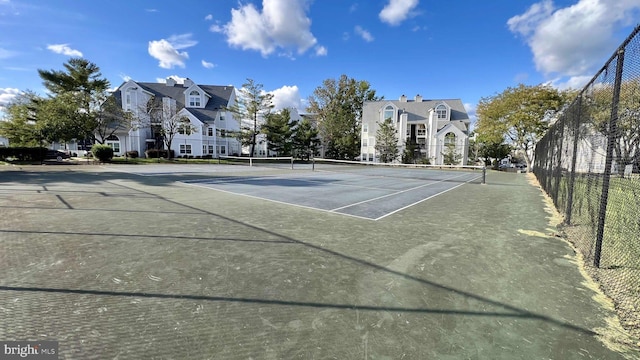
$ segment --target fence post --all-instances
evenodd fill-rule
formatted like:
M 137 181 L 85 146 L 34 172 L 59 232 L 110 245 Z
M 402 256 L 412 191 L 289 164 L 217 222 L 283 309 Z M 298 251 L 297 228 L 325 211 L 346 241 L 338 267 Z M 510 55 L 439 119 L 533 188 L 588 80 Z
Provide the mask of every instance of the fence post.
M 575 174 L 576 170 L 577 156 L 579 136 L 581 117 L 582 103 L 582 95 L 583 94 L 579 95 L 577 103 L 578 109 L 577 117 L 575 119 L 573 130 L 574 131 L 573 144 L 573 151 L 571 163 L 571 169 L 568 187 L 568 199 L 567 203 L 565 223 L 570 226 L 571 221 L 573 202 L 573 197 L 575 181 Z
M 605 165 L 603 183 L 599 213 L 597 233 L 594 256 L 594 267 L 600 268 L 601 253 L 605 222 L 608 198 L 608 194 L 610 185 L 611 170 L 613 162 L 613 152 L 617 136 L 617 131 L 618 109 L 624 61 L 624 48 L 620 48 L 617 54 L 616 72 L 614 84 L 611 114 L 608 129 L 608 136 L 606 160 Z

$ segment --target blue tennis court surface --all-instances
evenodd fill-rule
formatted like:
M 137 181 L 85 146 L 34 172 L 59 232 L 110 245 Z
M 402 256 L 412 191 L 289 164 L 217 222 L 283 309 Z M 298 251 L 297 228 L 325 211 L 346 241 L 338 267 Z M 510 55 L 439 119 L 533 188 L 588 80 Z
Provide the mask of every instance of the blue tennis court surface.
M 397 176 L 368 175 L 319 171 L 310 172 L 298 171 L 291 171 L 283 175 L 253 176 L 229 176 L 182 181 L 187 184 L 265 200 L 372 220 L 378 220 L 458 187 L 477 180 L 483 175 L 479 173 L 455 172 L 442 172 L 435 174 L 434 179 L 415 179 Z

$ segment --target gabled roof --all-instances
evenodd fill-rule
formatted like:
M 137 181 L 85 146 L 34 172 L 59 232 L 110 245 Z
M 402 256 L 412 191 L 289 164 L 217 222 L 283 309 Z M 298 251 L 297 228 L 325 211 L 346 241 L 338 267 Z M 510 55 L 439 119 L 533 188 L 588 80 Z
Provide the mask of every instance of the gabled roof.
M 451 115 L 450 120 L 453 121 L 459 120 L 469 122 L 470 120 L 462 102 L 460 99 L 437 99 L 435 100 L 429 100 L 415 101 L 409 100 L 405 101 L 393 100 L 386 100 L 365 102 L 363 111 L 369 112 L 372 111 L 377 111 L 386 105 L 391 103 L 401 112 L 403 111 L 407 113 L 409 122 L 416 121 L 423 121 L 428 119 L 429 110 L 442 103 L 446 103 L 451 109 Z
M 161 98 L 164 97 L 169 97 L 175 100 L 179 108 L 185 107 L 185 91 L 188 87 L 183 86 L 183 84 L 177 84 L 173 86 L 168 86 L 164 83 L 154 83 L 138 82 L 137 84 L 146 90 L 154 94 L 154 96 Z M 228 105 L 229 100 L 234 90 L 233 86 L 201 85 L 197 85 L 211 97 L 204 108 L 208 110 L 218 110 Z
M 174 99 L 178 108 L 185 108 L 195 116 L 203 122 L 213 122 L 216 112 L 222 109 L 228 105 L 234 91 L 234 86 L 205 85 L 196 85 L 208 95 L 208 100 L 204 108 L 186 108 L 185 105 L 185 91 L 189 88 L 180 83 L 173 86 L 169 86 L 165 83 L 136 82 L 142 89 L 152 94 L 158 99 L 165 97 Z M 118 103 L 122 105 L 121 92 L 115 90 L 114 95 Z

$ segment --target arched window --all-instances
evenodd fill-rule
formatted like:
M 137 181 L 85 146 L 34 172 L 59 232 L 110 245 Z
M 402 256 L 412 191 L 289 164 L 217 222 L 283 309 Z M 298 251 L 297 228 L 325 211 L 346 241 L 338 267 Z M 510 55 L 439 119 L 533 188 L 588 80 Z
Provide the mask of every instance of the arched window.
M 114 135 L 112 135 L 105 139 L 105 145 L 111 146 L 115 154 L 119 154 L 120 152 L 120 141 L 118 137 Z
M 437 119 L 447 119 L 447 110 L 446 106 L 442 105 L 438 105 L 436 108 Z
M 190 92 L 189 97 L 189 106 L 192 107 L 200 107 L 201 105 L 200 93 L 198 91 L 194 90 Z
M 454 133 L 450 132 L 446 134 L 444 138 L 444 142 L 445 146 L 455 146 L 456 142 L 456 137 Z
M 384 109 L 383 120 L 385 121 L 388 119 L 394 120 L 394 110 L 393 106 L 389 105 Z

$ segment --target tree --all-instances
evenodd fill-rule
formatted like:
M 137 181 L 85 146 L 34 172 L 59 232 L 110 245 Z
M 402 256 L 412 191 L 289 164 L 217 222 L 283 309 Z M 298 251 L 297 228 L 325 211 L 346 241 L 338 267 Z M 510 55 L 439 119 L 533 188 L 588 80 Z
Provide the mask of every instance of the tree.
M 0 135 L 7 138 L 12 146 L 41 146 L 41 141 L 40 130 L 38 127 L 37 118 L 38 104 L 42 99 L 33 92 L 28 91 L 20 94 L 7 105 L 5 111 L 5 115 L 0 123 Z
M 263 84 L 256 84 L 253 79 L 247 79 L 247 82 L 242 85 L 235 103 L 232 107 L 227 108 L 240 123 L 240 131 L 235 135 L 243 146 L 250 146 L 250 156 L 253 156 L 256 143 L 256 137 L 260 130 L 258 119 L 265 119 L 274 106 L 272 102 L 273 94 L 263 92 Z
M 297 121 L 291 120 L 291 111 L 288 109 L 283 109 L 276 113 L 270 113 L 266 115 L 265 122 L 262 127 L 261 131 L 266 135 L 268 149 L 275 152 L 279 155 L 286 156 L 292 156 L 293 140 L 292 136 L 293 132 L 293 128 L 297 125 Z
M 517 151 L 521 153 L 524 158 L 529 170 L 532 160 L 532 152 L 537 142 L 547 130 L 550 121 L 565 105 L 569 98 L 568 93 L 564 93 L 547 85 L 527 86 L 521 84 L 514 88 L 511 87 L 499 94 L 481 99 L 477 109 L 478 120 L 477 133 L 483 136 L 486 141 L 491 144 L 501 144 L 505 139 Z
M 100 104 L 104 101 L 104 95 L 110 85 L 108 80 L 102 77 L 98 66 L 82 58 L 71 58 L 64 66 L 66 71 L 38 69 L 39 76 L 43 79 L 43 84 L 51 94 L 46 104 L 48 117 L 46 119 L 47 123 L 44 128 L 53 133 L 45 135 L 50 137 L 55 135 L 61 140 L 66 141 L 76 138 L 81 139 L 94 138 L 94 133 L 98 125 L 98 116 Z
M 417 159 L 416 158 L 416 154 L 418 147 L 418 146 L 415 141 L 410 139 L 411 138 L 407 138 L 405 142 L 405 146 L 404 150 L 402 154 L 402 163 L 409 164 L 415 163 Z
M 497 168 L 499 162 L 495 161 L 495 164 L 492 164 L 492 159 L 497 160 L 502 159 L 506 157 L 511 153 L 512 149 L 509 145 L 504 143 L 503 141 L 495 142 L 490 139 L 485 139 L 480 135 L 477 140 L 478 146 L 478 153 L 479 157 L 483 159 L 485 164 L 489 166 L 493 165 Z
M 320 142 L 318 135 L 318 131 L 307 118 L 303 118 L 293 130 L 293 154 L 300 157 L 304 160 L 308 160 L 315 154 Z
M 443 157 L 443 164 L 446 165 L 457 165 L 459 164 L 462 157 L 462 156 L 456 149 L 456 148 L 455 144 L 451 143 L 445 145 L 445 149 L 442 153 Z
M 117 102 L 114 96 L 109 96 L 105 94 L 104 99 L 100 104 L 97 110 L 95 121 L 96 119 L 95 139 L 100 144 L 104 144 L 107 138 L 119 131 L 128 131 L 137 127 L 138 126 L 131 112 L 125 111 Z
M 379 159 L 384 163 L 389 163 L 394 161 L 398 158 L 399 154 L 398 142 L 396 129 L 391 118 L 387 118 L 381 124 L 380 122 L 376 134 L 376 141 L 375 148 L 379 155 Z
M 338 79 L 325 79 L 322 86 L 316 88 L 309 98 L 308 112 L 316 115 L 318 120 L 319 134 L 326 149 L 325 156 L 330 158 L 351 160 L 360 156 L 360 124 L 364 102 L 379 100 L 367 81 L 359 81 L 343 75 Z
M 612 133 L 609 128 L 613 102 L 613 85 L 607 86 L 592 86 L 583 98 L 581 111 L 591 128 L 606 137 L 617 136 L 613 146 L 615 160 L 618 165 L 617 170 L 620 175 L 624 175 L 624 165 L 633 164 L 637 170 L 640 166 L 640 104 L 638 100 L 640 96 L 640 80 L 630 79 L 622 82 L 620 88 L 616 126 L 616 134 Z
M 193 125 L 187 116 L 178 115 L 180 111 L 175 100 L 171 99 L 159 99 L 155 97 L 151 97 L 147 102 L 144 109 L 140 113 L 145 114 L 144 118 L 136 119 L 132 122 L 133 126 L 142 126 L 148 122 L 155 135 L 157 145 L 164 144 L 167 149 L 167 160 L 172 156 L 171 150 L 174 138 L 178 134 L 184 134 L 189 135 L 198 131 L 197 127 Z

